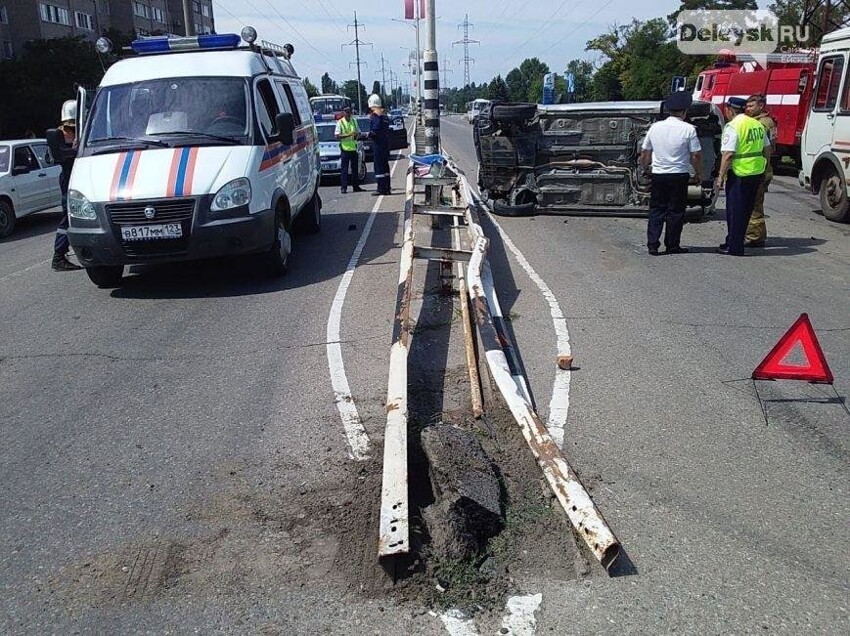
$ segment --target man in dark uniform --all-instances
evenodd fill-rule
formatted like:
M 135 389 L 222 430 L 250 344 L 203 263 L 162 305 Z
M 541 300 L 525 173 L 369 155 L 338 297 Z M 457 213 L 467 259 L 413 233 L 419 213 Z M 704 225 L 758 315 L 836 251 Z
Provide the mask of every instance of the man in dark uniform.
M 69 183 L 72 169 L 77 153 L 76 142 L 76 101 L 70 100 L 64 103 L 61 110 L 61 123 L 58 129 L 47 130 L 46 137 L 53 161 L 61 166 L 60 186 L 63 216 L 57 229 L 54 242 L 54 253 L 51 265 L 54 271 L 70 271 L 82 269 L 77 265 L 71 262 L 67 256 L 70 248 L 67 232 L 69 222 L 67 204 Z
M 373 141 L 374 171 L 377 184 L 377 190 L 373 195 L 391 195 L 390 184 L 389 151 L 389 121 L 384 112 L 380 97 L 375 93 L 368 98 L 368 106 L 371 111 L 369 136 Z
M 649 221 L 647 228 L 647 247 L 649 255 L 658 255 L 662 230 L 666 224 L 664 235 L 665 254 L 685 253 L 689 250 L 680 245 L 687 201 L 688 184 L 691 179 L 689 167 L 693 165 L 697 184 L 702 181 L 702 167 L 701 148 L 695 127 L 683 120 L 693 99 L 689 93 L 677 92 L 667 97 L 663 104 L 669 115 L 666 119 L 653 123 L 647 132 L 642 145 L 641 164 L 646 172 L 652 165 Z

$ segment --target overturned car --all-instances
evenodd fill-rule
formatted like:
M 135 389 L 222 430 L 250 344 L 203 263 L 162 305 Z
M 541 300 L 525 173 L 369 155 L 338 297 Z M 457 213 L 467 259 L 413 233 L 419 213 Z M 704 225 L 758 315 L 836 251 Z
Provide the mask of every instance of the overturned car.
M 475 119 L 473 134 L 479 166 L 478 187 L 496 214 L 515 216 L 539 214 L 647 216 L 650 196 L 650 176 L 640 168 L 640 151 L 644 136 L 652 123 L 667 116 L 659 102 L 607 102 L 551 105 L 492 103 Z M 696 127 L 702 151 L 703 175 L 713 177 L 717 174 L 723 115 L 714 103 L 695 101 L 689 109 L 686 120 Z M 693 221 L 713 213 L 716 196 L 711 180 L 702 184 L 694 183 L 688 189 L 688 218 Z

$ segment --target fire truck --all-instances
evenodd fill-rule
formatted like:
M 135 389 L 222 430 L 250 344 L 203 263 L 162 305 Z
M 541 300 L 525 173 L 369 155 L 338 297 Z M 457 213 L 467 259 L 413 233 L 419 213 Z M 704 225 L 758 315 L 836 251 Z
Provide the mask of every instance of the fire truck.
M 791 157 L 799 168 L 801 157 L 801 138 L 808 114 L 817 54 L 815 50 L 787 53 L 776 53 L 763 56 L 722 54 L 711 68 L 704 71 L 698 76 L 693 93 L 694 99 L 720 104 L 732 96 L 746 98 L 753 93 L 764 93 L 766 97 L 766 109 L 777 124 L 777 146 L 774 150 L 774 159 L 779 162 L 783 156 Z

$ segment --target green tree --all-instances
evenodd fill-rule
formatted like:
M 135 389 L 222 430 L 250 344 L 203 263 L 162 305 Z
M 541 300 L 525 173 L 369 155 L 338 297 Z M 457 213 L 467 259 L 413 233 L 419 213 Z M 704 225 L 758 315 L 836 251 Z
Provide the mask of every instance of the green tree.
M 0 61 L 0 138 L 22 136 L 28 129 L 41 137 L 47 128 L 57 125 L 61 104 L 66 100 L 76 98 L 76 84 L 94 89 L 99 83 L 106 68 L 118 58 L 113 54 L 101 59 L 91 43 L 82 38 L 66 37 L 29 41 L 17 59 Z
M 368 96 L 364 85 L 356 80 L 346 80 L 340 88 L 340 94 L 350 98 L 355 108 L 357 108 L 362 105 L 362 111 L 366 113 L 367 109 Z M 359 87 L 359 92 L 360 102 L 358 102 L 358 85 Z
M 339 88 L 336 82 L 331 78 L 327 72 L 322 75 L 320 80 L 321 90 L 322 94 L 339 94 Z
M 320 93 L 319 92 L 316 86 L 310 82 L 309 78 L 305 77 L 303 81 L 305 88 L 309 99 L 316 96 Z
M 505 78 L 511 101 L 522 102 L 539 102 L 542 98 L 543 76 L 549 72 L 549 67 L 537 58 L 527 58 L 519 66 L 510 71 Z
M 498 75 L 492 79 L 487 88 L 487 98 L 496 101 L 509 101 L 509 90 L 506 81 L 499 75 Z
M 845 26 L 850 18 L 850 8 L 844 2 L 835 2 L 831 3 L 829 14 L 825 14 L 825 7 L 823 3 L 816 5 L 808 2 L 811 12 L 809 16 L 805 15 L 806 2 L 802 0 L 776 0 L 767 7 L 777 16 L 780 25 L 795 25 L 799 27 L 808 27 L 809 38 L 789 43 L 783 42 L 785 46 L 804 48 L 813 48 L 819 46 L 823 35 L 837 28 Z M 805 35 L 805 31 L 801 29 L 801 35 Z
M 572 73 L 574 77 L 575 91 L 573 97 L 573 102 L 585 102 L 591 100 L 591 95 L 594 69 L 592 63 L 586 60 L 578 59 L 573 59 L 568 62 L 566 68 L 566 73 Z M 556 83 L 556 93 L 566 94 L 566 81 L 564 81 L 562 86 L 560 81 Z

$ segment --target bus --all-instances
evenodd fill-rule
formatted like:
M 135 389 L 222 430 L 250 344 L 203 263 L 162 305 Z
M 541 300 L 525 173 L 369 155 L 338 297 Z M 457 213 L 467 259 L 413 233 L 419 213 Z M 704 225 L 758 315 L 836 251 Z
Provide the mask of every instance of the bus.
M 486 105 L 490 104 L 490 100 L 482 99 L 476 99 L 467 103 L 467 117 L 469 124 L 473 123 L 475 118 L 479 115 L 481 111 Z
M 324 119 L 332 119 L 346 107 L 351 107 L 355 110 L 352 105 L 352 100 L 346 96 L 326 94 L 314 97 L 310 99 L 310 104 L 316 120 L 320 121 Z

